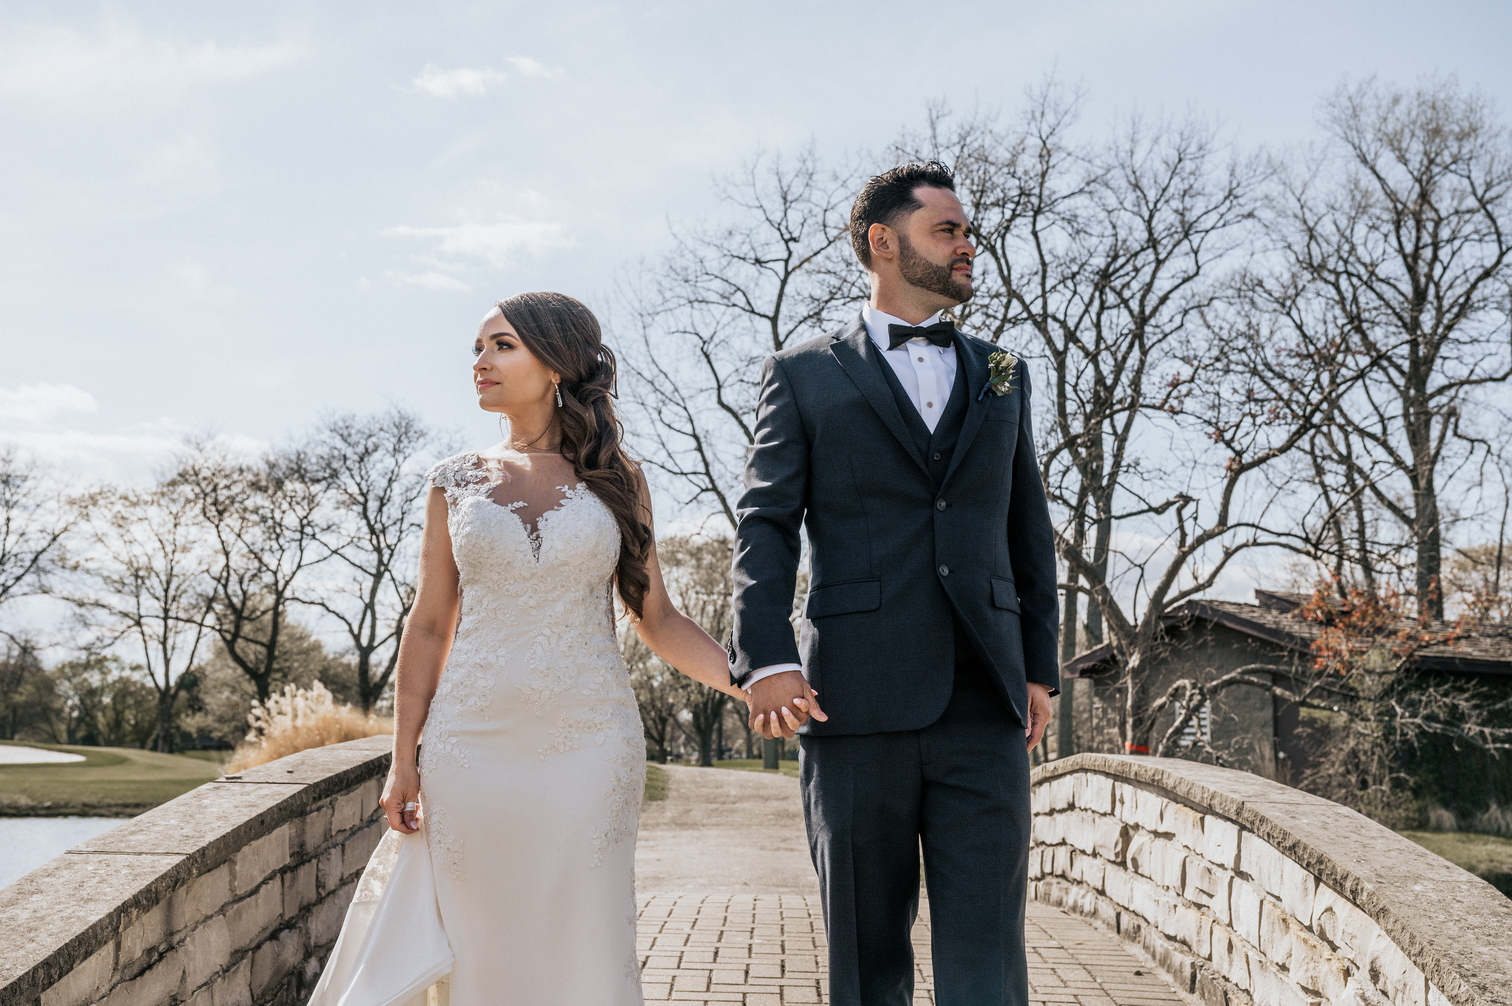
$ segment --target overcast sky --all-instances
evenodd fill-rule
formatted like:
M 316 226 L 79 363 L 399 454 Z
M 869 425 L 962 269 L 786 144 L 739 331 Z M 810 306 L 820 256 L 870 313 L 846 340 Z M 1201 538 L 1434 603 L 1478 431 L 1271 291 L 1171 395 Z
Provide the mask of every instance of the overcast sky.
M 880 149 L 936 100 L 1014 111 L 1024 90 L 1052 73 L 1087 90 L 1090 127 L 1128 110 L 1206 113 L 1222 122 L 1237 143 L 1282 146 L 1314 138 L 1316 101 L 1341 81 L 1375 74 L 1400 83 L 1444 71 L 1512 106 L 1512 4 L 1489 2 L 1205 2 L 769 3 L 81 3 L 9 1 L 0 10 L 0 437 L 97 479 L 144 478 L 188 432 L 216 432 L 251 446 L 281 441 L 331 409 L 367 411 L 398 402 L 478 447 L 498 437 L 491 417 L 476 412 L 468 383 L 472 330 L 491 301 L 525 289 L 562 289 L 602 309 L 617 271 L 665 247 L 668 220 L 689 222 L 712 207 L 711 181 L 761 148 L 791 151 L 812 140 L 826 156 Z

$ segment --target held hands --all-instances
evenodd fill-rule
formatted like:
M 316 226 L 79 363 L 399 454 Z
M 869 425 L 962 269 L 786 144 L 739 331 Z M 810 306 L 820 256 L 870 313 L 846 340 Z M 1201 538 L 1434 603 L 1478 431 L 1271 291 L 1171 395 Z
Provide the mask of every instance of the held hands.
M 413 764 L 399 766 L 397 758 L 389 772 L 380 801 L 390 828 L 403 834 L 409 834 L 418 830 L 418 809 L 420 785 L 419 772 Z
M 1030 724 L 1026 729 L 1027 747 L 1031 750 L 1040 743 L 1046 728 L 1054 715 L 1048 687 L 1043 684 L 1029 681 L 1028 690 Z
M 758 681 L 745 694 L 750 714 L 749 727 L 769 740 L 777 737 L 792 738 L 796 730 L 811 718 L 821 721 L 829 719 L 818 704 L 816 692 L 809 688 L 802 674 L 796 671 L 787 671 L 768 676 Z

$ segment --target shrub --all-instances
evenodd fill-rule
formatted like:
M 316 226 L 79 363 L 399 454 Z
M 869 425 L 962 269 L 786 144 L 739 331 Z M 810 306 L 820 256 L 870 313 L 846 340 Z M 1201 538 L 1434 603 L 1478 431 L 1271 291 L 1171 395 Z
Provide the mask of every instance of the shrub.
M 1512 837 L 1512 806 L 1503 806 L 1493 802 L 1488 809 L 1475 816 L 1472 830 L 1479 833 Z
M 393 732 L 392 720 L 362 713 L 349 704 L 336 704 L 331 692 L 316 679 L 308 691 L 290 683 L 282 692 L 271 695 L 266 703 L 254 702 L 248 719 L 252 727 L 243 743 L 236 748 L 224 771 L 233 774 L 303 750 L 370 736 Z
M 1430 803 L 1426 808 L 1424 817 L 1426 828 L 1431 831 L 1444 832 L 1452 832 L 1457 831 L 1457 822 L 1455 814 L 1446 808 L 1436 803 Z

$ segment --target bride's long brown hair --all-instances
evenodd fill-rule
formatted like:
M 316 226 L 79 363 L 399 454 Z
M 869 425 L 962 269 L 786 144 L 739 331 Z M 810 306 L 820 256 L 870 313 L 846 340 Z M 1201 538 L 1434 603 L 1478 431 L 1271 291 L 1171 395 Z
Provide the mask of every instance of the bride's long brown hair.
M 549 369 L 559 374 L 562 406 L 555 411 L 560 425 L 561 454 L 574 465 L 576 476 L 608 507 L 618 526 L 622 545 L 615 573 L 618 589 L 625 606 L 640 619 L 649 585 L 647 562 L 651 547 L 650 516 L 641 501 L 639 470 L 623 448 L 623 429 L 613 407 L 617 363 L 612 350 L 603 343 L 600 325 L 590 309 L 572 297 L 552 292 L 520 293 L 496 305 L 529 351 Z

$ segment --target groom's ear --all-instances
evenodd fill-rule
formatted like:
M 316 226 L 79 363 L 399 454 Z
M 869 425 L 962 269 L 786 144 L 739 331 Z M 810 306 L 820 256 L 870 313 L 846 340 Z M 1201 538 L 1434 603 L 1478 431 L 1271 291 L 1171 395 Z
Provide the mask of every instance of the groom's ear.
M 898 245 L 898 234 L 889 226 L 882 223 L 873 223 L 868 230 L 868 240 L 872 258 L 871 271 L 876 271 L 877 260 L 882 259 L 890 261 L 896 257 Z

